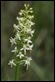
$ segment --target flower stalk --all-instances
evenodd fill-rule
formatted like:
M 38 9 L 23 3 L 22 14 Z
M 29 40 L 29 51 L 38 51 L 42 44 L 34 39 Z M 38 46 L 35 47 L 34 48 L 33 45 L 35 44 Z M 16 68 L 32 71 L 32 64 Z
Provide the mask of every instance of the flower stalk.
M 32 20 L 34 17 L 34 15 L 32 15 L 33 11 L 33 8 L 30 8 L 29 3 L 28 5 L 24 4 L 25 9 L 24 10 L 20 10 L 19 15 L 21 16 L 16 18 L 18 22 L 18 24 L 14 24 L 13 26 L 16 34 L 15 35 L 13 39 L 12 37 L 10 38 L 11 46 L 15 45 L 13 46 L 15 46 L 13 50 L 11 52 L 15 54 L 15 57 L 10 61 L 9 61 L 8 65 L 11 65 L 11 67 L 16 66 L 16 71 L 16 72 L 17 73 L 17 69 L 18 67 L 17 66 L 22 65 L 26 66 L 26 70 L 28 70 L 29 65 L 30 67 L 30 61 L 32 60 L 31 56 L 30 58 L 28 53 L 27 55 L 28 51 L 30 53 L 33 47 L 33 43 L 31 39 L 32 39 L 33 35 L 33 34 L 35 30 L 31 30 L 33 29 L 31 27 L 35 24 Z M 16 76 L 15 79 L 16 81 Z M 15 76 L 16 75 L 17 75 L 16 73 Z

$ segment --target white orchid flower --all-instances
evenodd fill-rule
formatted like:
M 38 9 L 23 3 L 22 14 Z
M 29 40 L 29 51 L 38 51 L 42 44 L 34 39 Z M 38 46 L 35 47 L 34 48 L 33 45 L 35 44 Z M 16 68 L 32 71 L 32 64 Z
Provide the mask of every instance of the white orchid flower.
M 21 51 L 24 50 L 24 55 L 26 55 L 26 50 L 28 50 L 28 47 L 25 45 L 22 46 L 24 47 L 20 49 Z
M 22 12 L 19 12 L 19 15 L 22 16 Z
M 24 56 L 22 53 L 23 52 L 19 52 L 19 54 L 15 57 L 20 57 L 21 60 Z
M 29 66 L 30 66 L 30 61 L 33 59 L 31 57 L 27 57 L 27 59 L 23 61 L 25 62 L 24 66 L 27 65 L 27 69 L 26 67 L 27 71 Z
M 17 39 L 21 40 L 21 38 L 19 32 L 17 32 L 16 36 L 15 34 L 15 39 Z
M 33 43 L 32 45 L 28 44 L 27 43 L 28 49 L 28 50 L 32 50 L 33 46 Z
M 32 37 L 35 30 L 32 30 L 30 33 Z
M 17 53 L 18 51 L 17 47 L 15 47 L 15 49 L 10 52 L 12 52 Z
M 23 40 L 26 42 L 28 43 L 26 44 L 32 43 L 31 38 L 32 37 L 29 37 Z
M 8 65 L 11 65 L 11 67 L 16 66 L 15 62 L 14 64 L 14 59 L 10 60 L 12 61 L 9 61 Z
M 20 30 L 19 25 L 14 24 L 13 26 L 16 31 Z
M 17 44 L 15 40 L 16 39 L 11 37 L 10 39 L 11 45 L 16 44 Z
M 25 19 L 17 17 L 16 19 L 19 21 L 23 21 Z

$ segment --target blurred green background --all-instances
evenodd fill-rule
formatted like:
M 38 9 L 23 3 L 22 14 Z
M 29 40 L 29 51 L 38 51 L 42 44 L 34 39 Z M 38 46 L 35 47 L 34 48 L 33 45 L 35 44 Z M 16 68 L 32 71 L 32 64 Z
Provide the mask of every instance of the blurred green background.
M 17 68 L 19 69 L 18 76 L 19 80 L 22 81 L 54 81 L 54 1 L 1 1 L 1 80 L 4 81 L 14 81 L 14 75 L 15 69 L 10 67 L 9 65 L 8 67 L 8 62 L 11 58 L 12 59 L 13 54 L 11 52 L 11 46 L 9 40 L 10 37 L 14 35 L 13 26 L 13 24 L 17 22 L 16 19 L 17 15 L 18 17 L 18 12 L 21 11 L 19 10 L 24 8 L 23 4 L 24 6 L 24 3 L 30 4 L 30 7 L 34 7 L 33 8 L 34 13 L 33 13 L 35 17 L 33 21 L 35 22 L 35 26 L 33 26 L 33 29 L 35 29 L 35 32 L 33 37 L 32 40 L 34 44 L 34 46 L 31 54 L 33 61 L 32 59 L 31 65 L 28 70 L 27 72 L 24 67 L 19 68 L 21 69 Z

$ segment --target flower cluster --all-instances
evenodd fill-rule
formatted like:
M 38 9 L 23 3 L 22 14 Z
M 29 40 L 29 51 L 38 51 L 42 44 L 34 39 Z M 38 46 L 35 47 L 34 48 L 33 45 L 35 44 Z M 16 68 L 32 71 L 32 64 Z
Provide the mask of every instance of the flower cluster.
M 27 53 L 31 51 L 33 47 L 33 44 L 31 40 L 33 36 L 33 34 L 35 30 L 32 30 L 31 26 L 32 26 L 36 23 L 32 22 L 32 20 L 34 17 L 34 15 L 32 15 L 33 11 L 33 9 L 31 8 L 29 8 L 29 3 L 28 5 L 24 4 L 25 10 L 20 10 L 19 15 L 21 16 L 16 18 L 18 22 L 17 26 L 15 23 L 13 26 L 16 33 L 13 39 L 11 36 L 10 40 L 11 44 L 12 47 L 14 44 L 15 48 L 10 52 L 13 52 L 15 55 L 15 59 L 13 59 L 10 61 L 9 61 L 8 65 L 11 65 L 11 67 L 18 65 L 16 64 L 21 64 L 19 65 L 23 64 L 25 66 L 26 64 L 27 68 L 25 69 L 28 69 L 29 64 L 30 66 L 30 60 L 31 62 L 32 58 L 27 56 L 28 54 Z

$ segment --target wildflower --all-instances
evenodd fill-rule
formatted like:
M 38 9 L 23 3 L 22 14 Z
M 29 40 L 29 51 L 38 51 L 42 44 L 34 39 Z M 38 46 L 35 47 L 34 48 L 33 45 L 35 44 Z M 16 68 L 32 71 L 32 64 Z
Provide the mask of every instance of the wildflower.
M 33 19 L 34 17 L 34 15 L 30 16 L 32 15 L 28 15 L 29 20 Z
M 21 18 L 17 17 L 18 22 L 19 21 L 23 21 L 24 19 L 20 17 Z
M 32 43 L 31 39 L 30 41 L 31 37 L 30 37 L 27 38 L 23 40 L 29 44 L 30 43 Z
M 25 45 L 22 46 L 24 47 L 20 49 L 21 51 L 24 50 L 24 55 L 26 55 L 26 50 L 28 50 L 28 47 Z
M 12 38 L 10 38 L 11 45 L 16 44 L 15 38 L 10 37 Z
M 25 30 L 25 31 L 30 34 L 31 30 L 30 28 L 28 29 Z
M 27 20 L 28 24 L 32 25 L 31 26 L 35 24 L 29 20 Z
M 30 8 L 31 11 L 33 8 Z
M 28 50 L 32 50 L 33 46 L 33 44 L 31 45 L 27 44 L 28 48 Z
M 14 59 L 10 60 L 12 61 L 9 61 L 8 65 L 11 65 L 11 67 L 16 66 L 15 62 L 14 64 Z
M 16 31 L 20 29 L 19 26 L 19 25 L 14 24 L 13 26 Z
M 19 21 L 19 24 L 21 28 L 25 26 Z
M 23 14 L 24 12 L 24 10 L 19 11 Z
M 24 67 L 26 64 L 27 68 L 26 67 L 27 71 L 29 66 L 30 66 L 30 61 L 33 59 L 31 57 L 27 57 L 27 59 L 23 61 L 25 62 Z
M 24 4 L 25 7 L 28 5 Z
M 15 53 L 18 52 L 17 47 L 15 47 L 15 49 L 10 52 L 13 52 Z
M 32 13 L 33 13 L 33 11 L 29 11 Z
M 32 30 L 30 33 L 32 37 L 35 30 Z
M 21 60 L 23 56 L 24 57 L 25 56 L 21 53 L 23 52 L 19 52 L 19 54 L 15 57 L 20 57 Z
M 19 32 L 19 30 L 15 36 L 15 40 L 16 39 L 22 40 L 21 39 Z
M 19 15 L 22 16 L 22 12 L 19 12 Z

